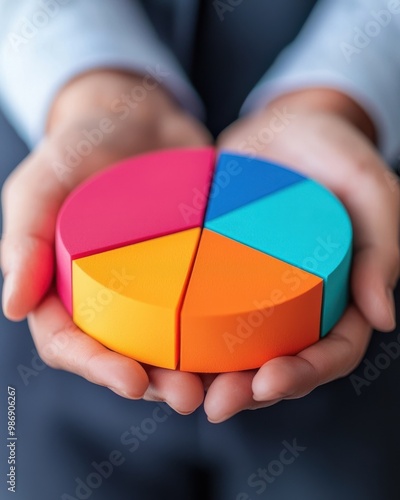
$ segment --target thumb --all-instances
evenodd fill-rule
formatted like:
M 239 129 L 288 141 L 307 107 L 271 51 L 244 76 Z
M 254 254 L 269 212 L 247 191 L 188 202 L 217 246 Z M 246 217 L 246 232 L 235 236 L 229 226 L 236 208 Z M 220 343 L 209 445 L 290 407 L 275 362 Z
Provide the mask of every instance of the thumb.
M 24 319 L 29 311 L 35 308 L 50 286 L 53 275 L 53 249 L 50 243 L 32 235 L 21 235 L 17 233 L 9 234 L 5 233 L 1 243 L 1 260 L 4 277 L 3 294 L 3 312 L 8 319 L 17 321 Z
M 1 244 L 1 266 L 4 277 L 3 294 L 3 309 L 5 316 L 12 320 L 22 320 L 40 302 L 52 282 L 54 267 L 54 231 L 58 210 L 67 193 L 66 188 L 61 185 L 41 150 L 30 155 L 17 167 L 4 184 L 2 192 L 2 203 L 4 226 Z

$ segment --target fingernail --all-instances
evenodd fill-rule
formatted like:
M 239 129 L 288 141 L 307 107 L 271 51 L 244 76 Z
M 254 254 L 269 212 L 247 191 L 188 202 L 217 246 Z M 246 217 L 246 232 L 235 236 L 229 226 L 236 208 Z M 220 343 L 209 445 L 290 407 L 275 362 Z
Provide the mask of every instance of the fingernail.
M 224 415 L 217 418 L 213 419 L 208 416 L 207 417 L 208 421 L 213 424 L 217 424 L 222 423 L 233 417 L 236 414 L 234 413 L 230 413 L 228 414 L 224 414 Z
M 218 424 L 222 423 L 229 418 L 229 417 L 218 419 L 215 420 L 208 417 L 208 421 L 212 424 Z
M 261 400 L 256 400 L 254 401 L 259 401 L 259 403 L 251 407 L 247 408 L 247 410 L 251 410 L 252 411 L 257 410 L 262 408 L 266 408 L 274 405 L 282 401 L 284 399 L 282 398 L 279 398 L 271 400 L 267 401 Z
M 142 399 L 149 402 L 159 402 L 166 403 L 168 404 L 166 400 L 160 397 L 155 395 L 151 395 L 147 394 L 147 390 L 145 394 L 144 394 Z
M 174 410 L 179 414 L 183 416 L 186 416 L 191 414 L 195 411 L 193 410 L 188 411 L 184 411 L 176 409 Z M 173 409 L 172 406 L 171 408 Z
M 108 389 L 109 389 L 116 394 L 127 399 L 136 400 L 136 399 L 140 399 L 140 397 L 136 397 L 129 394 L 124 389 L 120 388 L 110 387 L 109 385 Z
M 274 388 L 273 386 L 273 382 L 269 380 L 255 378 L 253 381 L 253 400 L 257 402 L 265 402 L 275 400 L 277 395 L 273 393 Z
M 386 291 L 387 299 L 387 303 L 388 315 L 391 321 L 391 329 L 394 329 L 396 326 L 396 311 L 394 298 L 393 294 L 393 290 L 391 288 L 387 288 Z

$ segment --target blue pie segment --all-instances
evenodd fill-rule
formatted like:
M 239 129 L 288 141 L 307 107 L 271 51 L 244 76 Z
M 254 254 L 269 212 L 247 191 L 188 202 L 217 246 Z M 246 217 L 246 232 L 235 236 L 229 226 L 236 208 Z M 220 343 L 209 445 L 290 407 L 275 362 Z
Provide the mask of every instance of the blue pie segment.
M 210 221 L 227 213 L 257 200 L 265 196 L 305 180 L 305 177 L 291 170 L 260 159 L 226 153 L 221 153 L 216 168 L 209 196 L 209 202 L 206 214 L 205 220 Z

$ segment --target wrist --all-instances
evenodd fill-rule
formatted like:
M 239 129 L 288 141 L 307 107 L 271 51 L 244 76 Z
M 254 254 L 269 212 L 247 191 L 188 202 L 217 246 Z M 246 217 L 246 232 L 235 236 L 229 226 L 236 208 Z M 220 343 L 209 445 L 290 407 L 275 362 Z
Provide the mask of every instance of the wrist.
M 291 93 L 281 96 L 269 103 L 268 108 L 279 106 L 287 106 L 290 112 L 301 115 L 315 113 L 331 114 L 344 119 L 358 129 L 373 142 L 376 143 L 376 131 L 373 123 L 369 116 L 360 105 L 359 105 L 350 97 L 336 90 L 319 88 L 307 89 Z
M 79 75 L 66 84 L 60 91 L 53 102 L 48 116 L 46 132 L 51 132 L 60 125 L 76 122 L 86 119 L 91 116 L 105 116 L 114 115 L 123 119 L 131 117 L 143 123 L 155 123 L 167 114 L 179 112 L 179 107 L 168 93 L 157 81 L 144 81 L 143 75 L 135 74 L 117 70 L 98 69 Z

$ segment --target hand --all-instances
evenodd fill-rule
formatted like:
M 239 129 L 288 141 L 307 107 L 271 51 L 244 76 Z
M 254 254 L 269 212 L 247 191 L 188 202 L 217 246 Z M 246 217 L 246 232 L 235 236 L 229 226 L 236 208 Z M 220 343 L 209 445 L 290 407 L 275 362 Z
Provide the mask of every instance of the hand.
M 97 71 L 82 75 L 64 88 L 54 103 L 49 117 L 47 134 L 35 150 L 18 166 L 5 183 L 2 195 L 4 219 L 4 232 L 1 244 L 1 264 L 5 279 L 3 293 L 3 310 L 8 319 L 21 320 L 27 316 L 33 339 L 40 355 L 46 363 L 55 368 L 67 370 L 80 375 L 93 382 L 108 387 L 117 393 L 128 398 L 141 398 L 166 401 L 179 413 L 190 413 L 203 402 L 204 395 L 203 383 L 198 375 L 144 366 L 128 358 L 109 350 L 77 328 L 64 308 L 52 286 L 54 270 L 54 238 L 57 213 L 65 198 L 71 190 L 89 176 L 124 157 L 164 147 L 197 146 L 207 144 L 211 141 L 207 131 L 179 108 L 159 85 L 148 92 L 147 97 L 127 113 L 115 113 L 112 103 L 121 104 L 123 96 L 132 96 L 132 89 L 143 83 L 143 77 L 114 71 Z M 91 153 L 60 177 L 53 168 L 54 162 L 66 163 L 66 148 L 74 148 L 85 138 L 81 131 L 98 129 L 102 120 L 110 120 L 100 144 L 94 145 Z
M 399 190 L 396 178 L 388 169 L 372 144 L 374 133 L 373 126 L 362 110 L 346 96 L 330 90 L 307 90 L 279 98 L 265 109 L 239 120 L 222 133 L 218 142 L 220 148 L 256 155 L 294 167 L 328 187 L 342 200 L 352 219 L 354 231 L 354 255 L 351 279 L 352 301 L 341 320 L 325 338 L 294 356 L 277 358 L 265 363 L 259 370 L 218 375 L 210 385 L 205 400 L 205 409 L 210 421 L 219 422 L 244 409 L 254 409 L 272 405 L 281 400 L 302 397 L 318 386 L 348 374 L 358 365 L 365 353 L 373 328 L 388 332 L 395 327 L 395 313 L 393 290 L 399 275 Z M 288 114 L 278 128 L 275 116 L 277 111 Z

